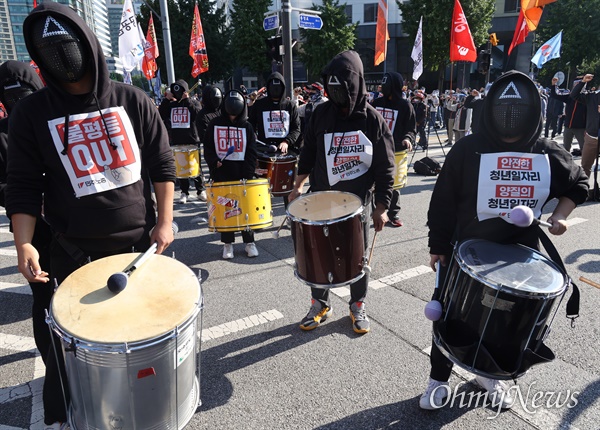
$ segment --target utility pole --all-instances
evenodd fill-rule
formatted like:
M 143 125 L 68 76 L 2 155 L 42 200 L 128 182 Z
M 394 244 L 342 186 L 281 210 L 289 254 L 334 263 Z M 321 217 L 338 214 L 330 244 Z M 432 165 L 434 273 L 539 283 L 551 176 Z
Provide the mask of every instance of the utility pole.
M 291 16 L 292 9 L 291 0 L 282 0 L 282 41 L 284 49 L 283 62 L 283 74 L 286 81 L 286 96 L 291 98 L 294 84 L 293 75 L 292 41 Z
M 165 59 L 167 70 L 167 74 L 168 84 L 175 82 L 175 76 L 173 58 L 171 39 L 170 29 L 169 22 L 169 17 L 167 5 L 167 0 L 160 0 L 160 4 L 161 16 L 159 16 L 162 25 L 163 33 L 163 37 L 165 53 Z

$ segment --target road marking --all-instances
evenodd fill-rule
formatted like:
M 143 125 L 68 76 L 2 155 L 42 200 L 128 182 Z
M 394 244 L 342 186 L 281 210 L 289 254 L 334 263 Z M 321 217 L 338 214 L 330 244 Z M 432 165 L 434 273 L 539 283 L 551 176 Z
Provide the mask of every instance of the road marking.
M 12 234 L 7 226 L 5 229 L 4 227 L 0 227 L 0 234 L 8 234 L 12 235 Z
M 29 284 L 18 284 L 14 283 L 0 282 L 0 291 L 4 292 L 20 294 L 28 295 L 32 295 L 31 289 Z
M 566 222 L 567 226 L 571 226 L 585 222 L 589 221 L 587 219 L 575 217 L 576 218 L 568 219 Z
M 5 256 L 15 257 L 17 256 L 17 252 L 16 249 L 12 248 L 0 248 L 0 255 Z
M 536 428 L 551 429 L 580 430 L 569 423 L 565 428 L 565 424 L 559 416 L 550 412 L 546 409 L 542 408 L 532 408 L 532 405 L 526 405 L 534 410 L 533 414 L 523 409 L 520 398 L 518 393 L 514 393 L 515 399 L 515 405 L 509 411 L 516 415 Z M 475 375 L 457 365 L 453 365 L 453 372 L 462 378 L 478 387 L 480 386 L 474 380 Z M 522 402 L 526 402 L 531 399 L 526 398 L 529 388 L 525 384 L 521 384 L 520 389 L 523 396 Z M 425 354 L 430 355 L 432 346 L 430 346 L 422 350 Z M 493 414 L 497 412 L 494 409 Z
M 272 310 L 266 311 L 259 314 L 253 315 L 206 329 L 202 329 L 201 338 L 202 342 L 204 342 L 244 330 L 279 319 L 283 318 L 283 314 L 273 308 Z

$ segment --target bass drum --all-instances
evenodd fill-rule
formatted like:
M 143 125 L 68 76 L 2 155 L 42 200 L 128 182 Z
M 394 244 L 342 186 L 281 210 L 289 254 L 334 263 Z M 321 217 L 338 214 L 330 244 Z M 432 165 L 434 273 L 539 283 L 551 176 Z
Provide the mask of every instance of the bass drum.
M 495 379 L 515 379 L 523 375 L 533 365 L 554 360 L 554 353 L 542 343 L 549 331 L 553 318 L 569 284 L 568 278 L 557 265 L 535 250 L 519 245 L 504 245 L 484 240 L 472 239 L 460 243 L 455 250 L 452 263 L 440 292 L 440 300 L 443 310 L 442 317 L 433 324 L 433 335 L 435 343 L 450 360 L 469 371 L 482 376 Z
M 61 340 L 71 400 L 69 412 L 69 424 L 73 430 L 156 429 L 183 429 L 195 413 L 199 404 L 200 382 L 200 349 L 201 315 L 203 300 L 199 279 L 187 266 L 169 257 L 154 255 L 130 275 L 125 289 L 116 295 L 106 287 L 107 278 L 126 267 L 140 254 L 121 254 L 100 259 L 83 266 L 69 276 L 58 288 L 52 299 L 48 320 L 50 326 Z
M 201 175 L 201 168 L 198 145 L 178 145 L 172 147 L 176 168 L 176 177 L 181 179 L 186 178 L 195 178 Z
M 360 198 L 354 194 L 338 191 L 324 191 L 304 194 L 288 204 L 287 213 L 292 222 L 292 238 L 294 243 L 295 261 L 295 274 L 297 278 L 311 287 L 324 288 L 333 288 L 355 282 L 363 276 L 365 244 L 364 229 L 364 209 Z

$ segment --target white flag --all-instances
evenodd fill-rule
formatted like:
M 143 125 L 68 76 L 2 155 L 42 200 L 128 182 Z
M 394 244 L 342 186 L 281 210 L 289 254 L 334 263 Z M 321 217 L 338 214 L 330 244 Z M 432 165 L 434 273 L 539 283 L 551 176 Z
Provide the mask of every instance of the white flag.
M 423 55 L 422 32 L 422 17 L 421 17 L 418 30 L 412 52 L 411 53 L 411 57 L 414 62 L 414 66 L 412 78 L 416 81 L 422 75 L 423 71 Z
M 138 66 L 144 55 L 143 41 L 140 37 L 140 33 L 131 0 L 125 0 L 124 3 L 119 32 L 119 56 L 123 65 L 123 70 L 129 72 Z

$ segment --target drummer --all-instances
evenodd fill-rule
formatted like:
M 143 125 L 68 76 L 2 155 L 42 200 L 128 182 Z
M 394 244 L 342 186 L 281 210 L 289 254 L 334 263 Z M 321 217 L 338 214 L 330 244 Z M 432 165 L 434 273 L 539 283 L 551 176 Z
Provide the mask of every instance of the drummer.
M 416 135 L 416 122 L 414 110 L 412 104 L 403 98 L 403 93 L 404 81 L 402 75 L 396 72 L 388 72 L 383 76 L 381 88 L 383 97 L 376 98 L 372 104 L 377 110 L 383 116 L 392 132 L 394 140 L 395 152 L 406 151 L 411 151 Z M 394 189 L 391 203 L 388 212 L 388 216 L 390 224 L 395 227 L 401 227 L 403 224 L 398 215 L 400 210 L 400 189 Z M 401 166 L 396 166 L 397 170 Z
M 392 135 L 384 120 L 367 101 L 367 93 L 361 58 L 355 51 L 345 51 L 334 57 L 325 69 L 323 76 L 329 101 L 317 106 L 307 125 L 304 136 L 304 144 L 299 160 L 297 181 L 289 197 L 290 202 L 301 194 L 310 175 L 310 191 L 340 190 L 353 193 L 361 198 L 366 210 L 370 214 L 373 185 L 375 206 L 372 218 L 376 232 L 380 231 L 388 220 L 387 214 L 392 194 L 394 163 L 394 149 Z M 356 333 L 363 334 L 370 331 L 370 322 L 366 314 L 365 301 L 369 277 L 366 273 L 361 279 L 350 285 L 351 297 L 349 305 L 353 329 Z M 310 309 L 299 325 L 302 330 L 313 330 L 333 314 L 328 289 L 311 288 L 312 299 Z M 365 219 L 364 231 L 367 235 L 370 221 L 368 215 Z
M 204 157 L 209 169 L 211 179 L 215 182 L 224 182 L 245 179 L 253 179 L 257 160 L 255 136 L 251 125 L 247 120 L 247 110 L 246 99 L 240 91 L 232 90 L 227 92 L 222 104 L 221 115 L 211 120 L 205 133 L 204 148 Z M 233 245 L 235 239 L 234 232 L 221 232 L 221 240 L 224 244 L 222 259 L 230 259 L 234 258 Z M 248 257 L 255 257 L 259 255 L 258 250 L 254 242 L 254 230 L 242 230 L 242 237 Z M 229 154 L 228 149 L 234 147 L 233 153 Z
M 479 191 L 486 189 L 497 190 L 493 177 L 497 174 L 498 153 L 507 153 L 506 158 L 519 158 L 519 154 L 546 154 L 542 158 L 543 168 L 533 174 L 527 174 L 511 179 L 511 185 L 535 189 L 535 195 L 549 196 L 538 201 L 531 200 L 530 205 L 535 212 L 540 213 L 546 202 L 552 199 L 558 199 L 558 204 L 547 221 L 553 225 L 548 231 L 554 235 L 562 235 L 567 229 L 566 219 L 576 206 L 587 201 L 588 179 L 582 169 L 575 164 L 570 154 L 554 141 L 540 137 L 542 126 L 541 102 L 536 86 L 527 75 L 516 71 L 510 71 L 501 76 L 490 88 L 484 103 L 481 130 L 458 141 L 448 154 L 433 191 L 428 214 L 430 261 L 431 268 L 436 271 L 436 263 L 440 263 L 439 279 L 443 280 L 450 263 L 454 245 L 468 238 L 479 238 L 506 244 L 519 244 L 538 249 L 538 229 L 534 227 L 521 228 L 499 218 L 497 206 L 503 203 L 502 196 Z M 433 342 L 430 359 L 431 363 L 430 379 L 419 404 L 422 409 L 436 409 L 443 405 L 444 398 L 451 392 L 448 382 L 452 369 L 452 362 L 441 353 Z M 476 382 L 491 394 L 497 393 L 494 402 L 504 408 L 510 408 L 514 402 L 510 389 L 503 381 L 476 376 Z
M 11 113 L 6 201 L 7 214 L 12 220 L 19 271 L 28 281 L 60 285 L 67 276 L 89 261 L 116 254 L 147 250 L 152 242 L 158 243 L 158 253 L 163 252 L 173 240 L 173 202 L 175 166 L 166 130 L 153 103 L 145 94 L 130 86 L 110 80 L 104 54 L 95 33 L 73 9 L 60 3 L 43 2 L 28 15 L 23 24 L 23 34 L 29 54 L 38 66 L 47 87 L 35 92 L 19 102 Z M 47 358 L 43 392 L 45 429 L 61 429 L 67 427 L 68 384 L 61 385 L 58 368 L 64 376 L 64 362 L 60 348 L 51 348 Z M 48 276 L 48 268 L 40 265 L 39 252 L 32 243 L 32 237 L 42 203 L 45 217 L 54 233 L 51 259 L 52 282 Z M 109 152 L 105 158 L 91 152 L 86 170 L 81 170 L 75 160 L 78 149 L 92 148 L 97 143 Z M 152 187 L 155 193 L 156 201 L 152 199 Z
M 268 77 L 266 88 L 267 96 L 256 100 L 249 110 L 249 116 L 248 120 L 256 132 L 259 141 L 263 143 L 262 150 L 266 152 L 270 145 L 274 145 L 279 153 L 298 155 L 300 149 L 296 146 L 300 136 L 300 120 L 295 103 L 285 97 L 286 84 L 282 74 L 275 72 Z M 288 195 L 284 195 L 284 202 L 287 207 Z

